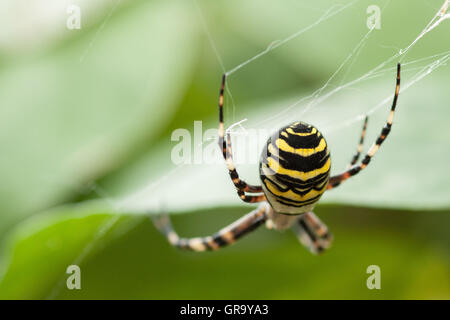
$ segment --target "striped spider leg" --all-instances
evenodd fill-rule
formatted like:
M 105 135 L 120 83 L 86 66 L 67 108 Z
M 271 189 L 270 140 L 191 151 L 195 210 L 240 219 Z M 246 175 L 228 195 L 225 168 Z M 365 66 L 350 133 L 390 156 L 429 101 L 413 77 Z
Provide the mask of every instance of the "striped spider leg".
M 300 216 L 294 224 L 292 228 L 297 237 L 300 242 L 314 254 L 319 254 L 323 252 L 330 247 L 333 239 L 331 232 L 329 232 L 328 228 L 313 212 L 309 212 Z
M 362 130 L 360 138 L 360 141 L 358 145 L 357 150 L 352 159 L 348 167 L 349 168 L 356 164 L 360 157 L 363 147 L 365 137 L 366 133 L 368 120 L 368 116 L 366 115 L 364 119 L 363 127 Z
M 312 211 L 298 216 L 293 216 L 281 215 L 273 211 L 270 205 L 266 202 L 262 202 L 259 207 L 219 231 L 211 236 L 202 237 L 184 238 L 180 237 L 173 227 L 168 215 L 152 216 L 153 223 L 157 228 L 167 239 L 170 244 L 180 249 L 199 252 L 206 251 L 214 251 L 226 246 L 232 244 L 245 235 L 253 231 L 263 224 L 269 229 L 283 230 L 291 227 L 300 242 L 314 254 L 319 254 L 331 246 L 332 236 L 327 227 Z
M 238 194 L 241 199 L 245 202 L 254 203 L 264 201 L 265 197 L 261 186 L 257 186 L 251 185 L 240 179 L 233 161 L 232 153 L 231 138 L 230 134 L 227 132 L 227 141 L 225 141 L 224 136 L 225 135 L 224 122 L 223 108 L 224 102 L 224 94 L 226 82 L 226 73 L 222 77 L 222 81 L 219 94 L 219 101 L 218 105 L 219 109 L 219 128 L 218 133 L 219 137 L 218 142 L 219 146 L 222 150 L 222 153 L 229 172 L 230 177 L 232 181 L 236 188 Z M 256 194 L 257 195 L 247 195 L 246 192 Z
M 171 245 L 179 248 L 194 251 L 198 251 L 217 250 L 225 246 L 233 243 L 243 236 L 254 230 L 265 222 L 268 218 L 271 207 L 264 201 L 259 207 L 239 219 L 211 236 L 190 238 L 181 238 L 175 231 L 167 215 L 160 215 L 153 219 L 155 226 L 165 235 Z
M 333 240 L 333 235 L 328 229 L 328 228 L 312 211 L 304 213 L 300 215 L 288 215 L 280 214 L 272 210 L 269 213 L 269 217 L 266 222 L 267 229 L 285 230 L 286 229 L 291 228 L 294 233 L 301 244 L 305 246 L 312 254 L 320 254 L 330 247 Z
M 330 177 L 329 183 L 327 188 L 328 190 L 332 189 L 336 187 L 349 178 L 357 174 L 362 170 L 366 168 L 369 163 L 370 163 L 371 159 L 379 149 L 381 145 L 387 137 L 391 129 L 398 98 L 400 86 L 400 76 L 401 66 L 399 62 L 397 65 L 397 74 L 396 81 L 395 92 L 389 116 L 387 121 L 380 134 L 375 142 L 371 147 L 363 159 L 360 164 L 356 164 L 352 165 L 349 169 L 337 175 Z

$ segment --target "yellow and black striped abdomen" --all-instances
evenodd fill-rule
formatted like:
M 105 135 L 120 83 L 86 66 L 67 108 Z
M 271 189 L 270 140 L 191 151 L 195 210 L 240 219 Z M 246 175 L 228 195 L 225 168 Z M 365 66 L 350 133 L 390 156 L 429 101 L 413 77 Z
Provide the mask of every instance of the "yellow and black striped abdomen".
M 287 214 L 299 214 L 310 211 L 325 191 L 327 187 L 330 173 L 331 161 L 326 141 L 322 134 L 314 127 L 302 122 L 295 122 L 290 125 L 281 129 L 268 139 L 266 147 L 262 153 L 260 163 L 260 175 L 264 191 L 267 199 L 276 212 Z

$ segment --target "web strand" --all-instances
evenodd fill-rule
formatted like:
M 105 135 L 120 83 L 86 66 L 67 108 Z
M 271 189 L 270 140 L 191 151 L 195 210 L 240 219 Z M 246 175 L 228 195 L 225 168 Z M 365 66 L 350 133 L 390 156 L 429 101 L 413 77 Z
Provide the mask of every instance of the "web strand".
M 296 38 L 302 34 L 309 30 L 339 13 L 359 1 L 360 0 L 355 0 L 345 5 L 335 5 L 329 9 L 317 20 L 312 24 L 304 28 L 281 40 L 277 40 L 272 42 L 265 50 L 261 52 L 247 60 L 230 70 L 226 72 L 227 77 L 228 76 L 243 68 L 243 67 L 265 55 L 271 51 L 279 47 Z

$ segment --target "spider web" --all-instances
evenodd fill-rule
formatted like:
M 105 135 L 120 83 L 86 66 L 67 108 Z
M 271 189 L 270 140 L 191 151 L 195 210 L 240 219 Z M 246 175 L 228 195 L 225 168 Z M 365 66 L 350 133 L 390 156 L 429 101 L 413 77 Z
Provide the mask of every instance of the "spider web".
M 413 72 L 406 83 L 402 83 L 400 94 L 405 92 L 439 68 L 446 65 L 450 58 L 450 50 L 440 53 L 405 62 L 407 55 L 416 44 L 445 20 L 450 18 L 449 6 L 450 0 L 446 0 L 423 30 L 404 48 L 399 49 L 396 53 L 362 75 L 350 81 L 345 81 L 352 66 L 360 54 L 364 46 L 374 31 L 375 26 L 369 29 L 334 72 L 321 87 L 309 95 L 296 99 L 291 103 L 282 107 L 272 115 L 253 125 L 255 127 L 261 127 L 278 120 L 282 122 L 292 118 L 292 111 L 297 117 L 302 117 L 317 109 L 331 97 L 360 83 L 385 76 L 393 76 L 395 69 L 394 62 L 402 62 L 403 71 Z M 150 202 L 142 200 L 148 199 L 159 186 L 185 169 L 188 164 L 180 164 L 145 187 L 121 199 L 116 199 L 108 195 L 107 191 L 95 183 L 91 184 L 90 188 L 118 214 L 110 218 L 100 225 L 93 237 L 81 251 L 79 255 L 72 264 L 80 265 L 111 229 L 116 226 L 123 212 L 140 212 L 144 213 L 161 208 L 161 199 L 154 199 Z M 197 0 L 193 0 L 193 4 L 196 8 L 200 22 L 209 41 L 211 47 L 223 72 L 228 78 L 262 57 L 299 37 L 303 34 L 342 12 L 351 8 L 361 0 L 355 0 L 345 5 L 337 4 L 328 9 L 314 22 L 294 32 L 283 39 L 273 41 L 262 51 L 230 69 L 227 70 L 213 38 L 201 8 Z M 361 112 L 342 121 L 338 125 L 333 122 L 325 123 L 323 131 L 327 133 L 338 131 L 362 120 L 366 115 L 370 115 L 389 103 L 392 99 L 392 91 L 386 97 L 371 105 L 367 111 Z M 65 280 L 64 273 L 47 298 L 52 299 L 58 296 Z M 246 130 L 243 124 L 247 119 L 242 119 L 230 125 L 227 130 L 234 132 L 234 128 L 241 128 L 240 132 L 245 134 Z M 234 116 L 236 104 L 229 86 L 227 84 L 227 94 L 231 101 Z M 342 75 L 341 81 L 337 86 L 332 84 L 338 75 Z M 136 224 L 130 224 L 125 231 L 133 228 Z M 389 0 L 382 9 L 382 13 L 390 2 Z
M 355 110 L 358 112 L 338 121 L 332 120 L 326 122 L 318 117 L 321 122 L 320 127 L 325 134 L 342 130 L 363 120 L 366 115 L 372 115 L 392 101 L 396 63 L 402 62 L 402 75 L 408 73 L 407 81 L 402 81 L 400 95 L 408 90 L 436 70 L 446 65 L 450 58 L 450 50 L 436 54 L 411 60 L 406 59 L 411 50 L 429 33 L 450 17 L 449 8 L 450 0 L 445 0 L 425 27 L 403 48 L 397 48 L 396 53 L 386 59 L 368 71 L 352 80 L 346 81 L 350 69 L 355 62 L 373 33 L 375 26 L 369 29 L 356 44 L 338 67 L 321 87 L 307 96 L 295 98 L 290 104 L 279 106 L 268 116 L 257 122 L 251 124 L 251 128 L 266 128 L 270 125 L 275 129 L 280 127 L 280 123 L 290 122 L 292 118 L 301 119 L 312 114 L 320 114 L 319 109 L 331 98 L 347 90 L 354 90 L 356 86 L 375 79 L 389 78 L 392 85 L 387 93 L 383 89 L 384 97 L 368 105 L 366 110 Z M 337 4 L 326 10 L 312 23 L 294 32 L 279 40 L 271 41 L 267 47 L 234 67 L 227 69 L 220 54 L 201 8 L 197 0 L 192 1 L 197 11 L 201 25 L 220 66 L 227 76 L 227 94 L 234 110 L 237 106 L 228 82 L 243 69 L 268 54 L 295 40 L 315 27 L 353 7 L 362 0 L 354 0 L 347 4 Z M 121 208 L 128 208 L 133 211 L 148 212 L 152 210 L 158 211 L 165 198 L 164 194 L 155 193 L 161 184 L 176 176 L 178 181 L 187 177 L 179 178 L 187 171 L 188 164 L 179 164 L 168 172 L 139 190 L 119 200 Z M 244 118 L 233 122 L 226 130 L 236 135 L 247 135 L 247 130 L 243 124 L 248 120 Z M 195 208 L 198 203 L 194 201 L 188 203 L 187 207 Z M 391 1 L 387 1 L 381 10 L 382 13 L 389 5 Z M 340 74 L 341 78 L 338 84 L 333 84 Z M 199 144 L 204 145 L 210 141 L 204 141 Z M 188 177 L 195 180 L 195 175 Z M 239 154 L 233 146 L 235 154 Z M 182 209 L 175 206 L 174 210 Z
M 383 62 L 359 77 L 346 83 L 341 84 L 330 91 L 324 94 L 323 93 L 330 85 L 332 81 L 344 68 L 355 57 L 359 54 L 362 48 L 375 28 L 375 25 L 364 35 L 360 41 L 326 82 L 324 85 L 310 95 L 303 97 L 291 104 L 283 108 L 281 112 L 276 116 L 270 117 L 255 125 L 257 126 L 271 122 L 278 117 L 282 117 L 291 112 L 298 106 L 301 110 L 298 118 L 301 118 L 315 106 L 319 105 L 334 95 L 343 90 L 363 81 L 379 77 L 387 73 L 391 74 L 395 67 L 385 67 L 393 64 L 393 62 L 403 62 L 410 50 L 428 33 L 434 29 L 445 20 L 450 18 L 450 12 L 448 12 L 450 1 L 446 0 L 436 14 L 418 36 L 407 46 Z M 223 73 L 229 76 L 243 68 L 250 63 L 292 40 L 322 22 L 355 4 L 358 0 L 342 6 L 337 5 L 329 10 L 314 23 L 282 40 L 277 40 L 269 45 L 265 50 L 259 53 L 235 67 Z M 400 92 L 405 92 L 413 85 L 440 67 L 445 66 L 450 57 L 450 50 L 439 54 L 411 61 L 402 64 L 404 70 L 405 66 L 416 65 L 421 62 L 430 61 L 424 66 L 415 67 L 419 70 L 406 84 L 402 84 Z M 387 97 L 371 108 L 368 112 L 360 114 L 352 119 L 348 119 L 345 123 L 332 129 L 334 130 L 364 119 L 365 115 L 369 115 L 373 113 L 392 99 L 392 92 Z M 390 1 L 388 1 L 381 11 L 383 12 Z
M 392 100 L 392 90 L 376 103 L 372 102 L 365 111 L 360 109 L 356 115 L 348 116 L 338 121 L 333 116 L 327 123 L 322 120 L 327 118 L 324 112 L 319 113 L 317 109 L 327 107 L 330 112 L 330 105 L 325 106 L 330 98 L 334 98 L 346 90 L 363 91 L 357 87 L 373 79 L 390 77 L 393 82 L 397 62 L 402 62 L 402 75 L 407 74 L 406 80 L 402 76 L 401 95 L 436 70 L 446 65 L 450 57 L 450 50 L 440 53 L 412 60 L 407 59 L 408 54 L 418 42 L 444 21 L 450 18 L 449 7 L 450 1 L 446 0 L 422 31 L 404 48 L 397 48 L 395 53 L 368 71 L 352 80 L 346 81 L 349 71 L 358 58 L 367 42 L 373 33 L 375 25 L 370 28 L 363 36 L 338 67 L 321 87 L 311 94 L 298 98 L 286 105 L 274 107 L 272 112 L 268 111 L 271 115 L 250 125 L 254 128 L 266 128 L 271 125 L 274 130 L 296 119 L 304 119 L 312 116 L 316 120 L 308 122 L 318 125 L 325 134 L 338 131 L 362 121 L 368 115 L 372 115 L 383 107 L 388 105 Z M 230 81 L 230 76 L 244 68 L 251 63 L 293 40 L 326 20 L 355 5 L 358 1 L 353 1 L 346 5 L 336 5 L 329 9 L 313 23 L 281 40 L 277 40 L 269 44 L 267 48 L 234 67 L 224 72 L 228 76 L 226 81 Z M 248 130 L 241 124 L 248 119 L 244 119 L 236 121 L 226 130 L 230 131 L 236 127 L 241 129 L 237 131 L 232 130 L 235 135 L 246 135 Z M 381 10 L 382 14 L 391 1 L 387 1 Z M 233 103 L 235 109 L 235 103 L 230 92 L 227 92 Z M 311 115 L 312 111 L 322 117 L 315 117 Z M 341 75 L 341 81 L 336 81 L 337 77 Z M 264 146 L 265 138 L 259 146 Z

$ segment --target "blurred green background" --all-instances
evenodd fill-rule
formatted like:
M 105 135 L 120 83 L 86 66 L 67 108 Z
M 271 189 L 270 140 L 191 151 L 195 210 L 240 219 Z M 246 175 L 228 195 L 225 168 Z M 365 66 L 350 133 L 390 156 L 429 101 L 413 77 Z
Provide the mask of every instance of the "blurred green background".
M 159 299 L 450 299 L 450 175 L 448 169 L 450 70 L 446 64 L 450 50 L 450 21 L 444 21 L 412 46 L 406 54 L 391 58 L 414 41 L 440 8 L 444 1 L 315 1 L 166 1 L 98 0 L 46 1 L 4 0 L 0 6 L 0 176 L 0 299 L 152 298 Z M 315 211 L 335 235 L 334 246 L 322 256 L 313 256 L 301 246 L 291 232 L 278 233 L 261 228 L 233 246 L 217 252 L 202 254 L 176 251 L 153 227 L 148 216 L 164 209 L 174 214 L 174 225 L 183 236 L 209 235 L 252 209 L 238 200 L 223 163 L 176 165 L 171 160 L 173 130 L 181 128 L 194 132 L 194 121 L 202 121 L 203 130 L 217 127 L 217 98 L 221 74 L 263 51 L 271 44 L 304 30 L 301 34 L 236 71 L 229 78 L 225 112 L 226 126 L 246 118 L 245 129 L 274 129 L 296 118 L 317 125 L 327 137 L 333 158 L 333 173 L 344 169 L 353 154 L 360 135 L 361 115 L 372 110 L 365 149 L 375 139 L 387 116 L 394 85 L 396 61 L 403 62 L 402 87 L 392 133 L 367 170 L 324 196 Z M 82 290 L 66 289 L 66 267 L 72 264 L 81 266 Z M 381 290 L 368 290 L 366 269 L 370 264 L 381 267 Z M 375 4 L 381 8 L 381 28 L 369 32 L 367 7 Z M 70 4 L 81 8 L 81 28 L 72 30 L 66 26 Z M 257 183 L 257 163 L 238 165 L 245 179 Z M 369 77 L 352 82 L 382 64 L 386 63 Z M 326 84 L 316 97 L 307 98 Z M 204 147 L 216 142 L 204 139 Z M 337 93 L 321 100 L 335 89 Z

